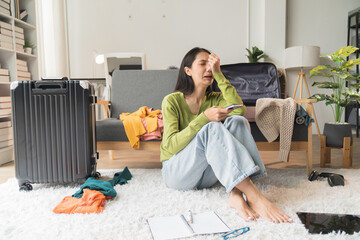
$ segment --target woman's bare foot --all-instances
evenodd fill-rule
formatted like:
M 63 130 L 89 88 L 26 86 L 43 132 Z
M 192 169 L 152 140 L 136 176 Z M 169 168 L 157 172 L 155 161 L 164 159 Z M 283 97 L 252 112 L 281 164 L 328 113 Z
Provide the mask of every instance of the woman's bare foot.
M 254 210 L 249 207 L 247 203 L 243 197 L 242 192 L 240 191 L 236 188 L 235 188 L 231 191 L 230 196 L 228 202 L 229 206 L 232 208 L 236 209 L 239 216 L 243 218 L 246 221 L 252 221 L 259 217 L 259 216 Z
M 251 180 L 247 178 L 236 186 L 241 188 L 239 189 L 244 192 L 247 198 L 248 202 L 248 206 L 261 216 L 263 218 L 273 222 L 278 223 L 293 222 L 293 220 L 282 211 L 269 201 L 252 182 Z

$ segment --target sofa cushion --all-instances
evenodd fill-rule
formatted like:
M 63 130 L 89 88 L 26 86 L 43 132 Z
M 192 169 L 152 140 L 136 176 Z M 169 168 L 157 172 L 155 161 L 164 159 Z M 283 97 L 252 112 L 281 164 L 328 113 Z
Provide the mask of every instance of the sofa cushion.
M 246 112 L 244 116 L 249 122 L 255 122 L 255 106 L 246 106 Z
M 114 118 L 107 118 L 109 119 L 105 119 L 97 121 L 96 122 L 96 140 L 99 141 L 128 141 L 122 121 L 118 119 Z
M 304 124 L 299 125 L 299 124 L 294 123 L 292 141 L 307 141 L 308 139 L 308 129 L 306 125 Z M 256 142 L 267 142 L 266 138 L 265 138 L 258 127 L 255 122 L 250 122 L 251 132 L 251 133 L 253 137 Z M 280 138 L 278 137 L 275 141 L 275 142 L 279 141 Z
M 111 118 L 119 118 L 120 113 L 130 113 L 134 112 L 143 106 L 156 109 L 161 109 L 161 106 L 163 98 L 174 91 L 178 75 L 178 70 L 115 70 L 112 76 L 111 97 Z
M 121 120 L 114 118 L 107 118 L 109 119 L 104 119 L 96 122 L 96 140 L 99 141 L 128 141 L 128 139 L 124 128 L 123 123 Z M 149 141 L 160 141 L 162 140 L 153 139 L 151 140 L 146 140 Z
M 122 121 L 118 119 L 112 118 L 101 120 L 96 122 L 96 141 L 128 141 Z M 293 132 L 292 141 L 307 141 L 307 128 L 304 124 L 300 125 L 295 123 Z M 255 122 L 250 122 L 251 132 L 253 136 L 255 141 L 260 142 L 265 142 L 267 141 L 257 126 Z M 275 140 L 275 141 L 279 141 L 279 138 Z

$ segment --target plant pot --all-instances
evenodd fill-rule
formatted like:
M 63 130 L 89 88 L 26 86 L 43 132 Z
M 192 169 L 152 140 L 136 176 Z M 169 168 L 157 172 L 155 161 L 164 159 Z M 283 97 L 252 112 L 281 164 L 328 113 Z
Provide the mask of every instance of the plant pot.
M 350 137 L 351 139 L 351 146 L 353 141 L 352 136 L 352 132 L 351 125 L 347 123 L 325 123 L 323 133 L 324 136 L 326 136 L 326 146 L 329 147 L 333 147 L 342 148 L 343 146 L 343 141 L 345 137 Z
M 32 48 L 26 47 L 24 49 L 25 53 L 30 54 L 32 53 Z

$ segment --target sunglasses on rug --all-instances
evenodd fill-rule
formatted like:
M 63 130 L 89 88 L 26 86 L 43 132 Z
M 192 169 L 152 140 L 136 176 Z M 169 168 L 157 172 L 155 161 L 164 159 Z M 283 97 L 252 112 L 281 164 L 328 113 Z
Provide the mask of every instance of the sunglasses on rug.
M 344 186 L 344 178 L 342 175 L 333 173 L 323 172 L 319 174 L 316 170 L 313 170 L 309 176 L 308 179 L 309 181 L 313 181 L 318 179 L 319 177 L 322 178 L 327 178 L 327 180 L 329 184 L 331 187 L 336 186 Z
M 248 227 L 242 227 L 244 228 L 237 229 L 226 234 L 222 236 L 222 239 L 226 240 L 230 239 L 235 238 L 249 231 L 251 229 Z

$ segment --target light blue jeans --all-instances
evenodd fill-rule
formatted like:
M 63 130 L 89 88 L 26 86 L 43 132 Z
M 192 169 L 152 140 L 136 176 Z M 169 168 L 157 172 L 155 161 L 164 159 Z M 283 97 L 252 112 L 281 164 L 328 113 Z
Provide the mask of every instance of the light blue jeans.
M 249 176 L 253 180 L 266 176 L 266 171 L 253 138 L 247 124 L 247 120 L 241 116 L 233 116 L 227 118 L 224 123 L 218 122 L 211 122 L 203 126 L 196 135 L 185 148 L 167 160 L 162 163 L 162 173 L 164 181 L 168 187 L 180 190 L 185 190 L 207 188 L 213 186 L 218 180 L 225 188 L 228 193 L 239 183 Z

